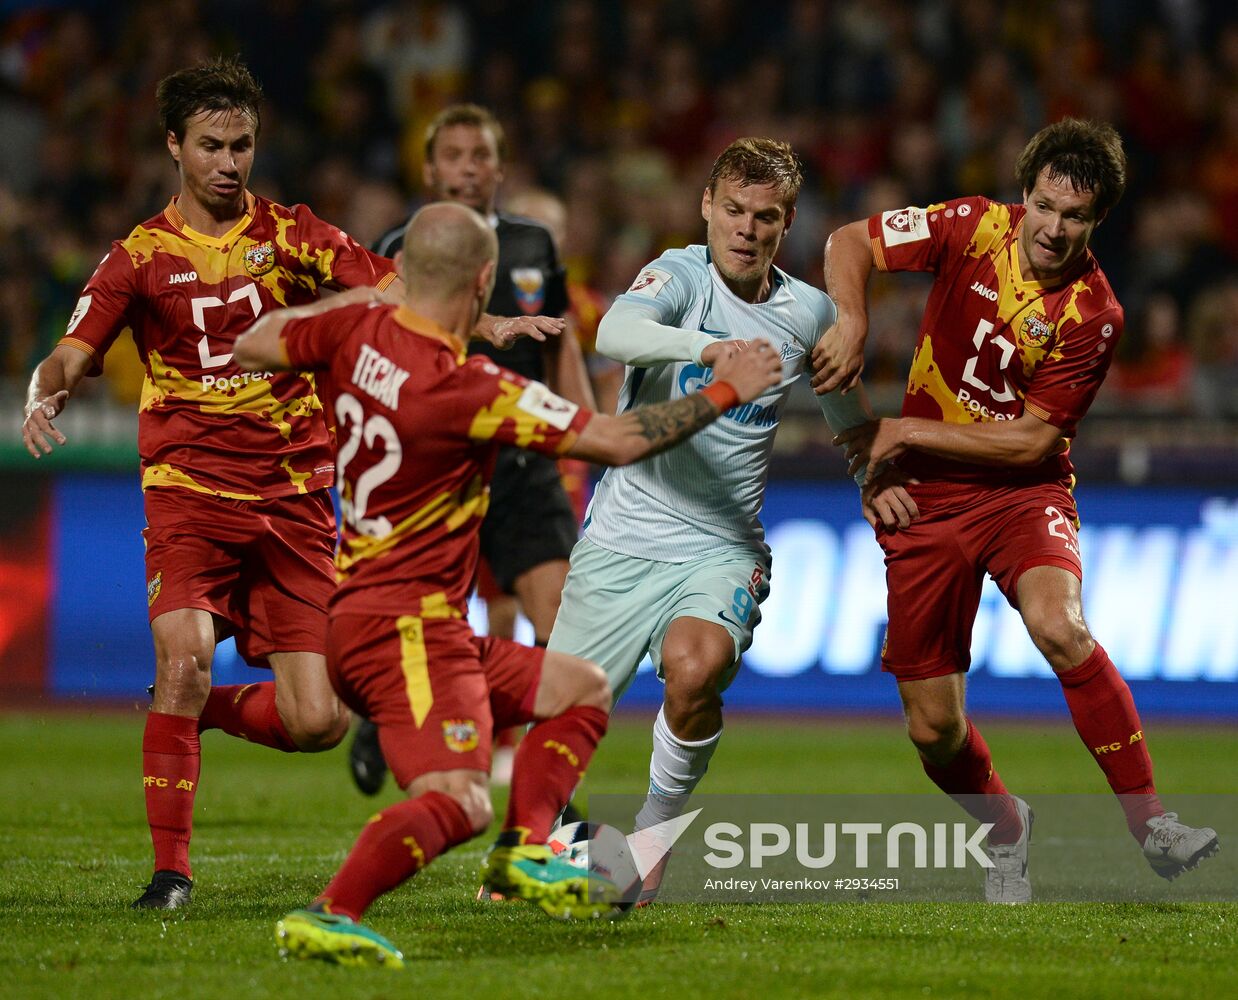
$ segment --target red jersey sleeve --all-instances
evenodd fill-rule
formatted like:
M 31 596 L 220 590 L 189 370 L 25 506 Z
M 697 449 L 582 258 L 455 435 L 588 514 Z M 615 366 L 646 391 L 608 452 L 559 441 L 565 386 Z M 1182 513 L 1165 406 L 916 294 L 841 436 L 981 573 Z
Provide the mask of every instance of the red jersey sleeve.
M 966 247 L 990 203 L 983 197 L 969 197 L 922 207 L 908 207 L 871 216 L 868 220 L 868 230 L 874 262 L 881 271 L 937 271 L 940 263 L 954 245 Z
M 343 344 L 357 324 L 370 308 L 370 304 L 357 304 L 335 309 L 311 317 L 286 321 L 279 332 L 291 365 L 295 370 L 306 371 L 329 368 Z
M 1120 307 L 1112 305 L 1082 319 L 1080 323 L 1062 334 L 1056 348 L 1038 368 L 1025 397 L 1025 411 L 1053 425 L 1072 431 L 1088 410 L 1106 376 L 1123 329 L 1124 315 Z
M 91 357 L 91 365 L 88 374 L 96 376 L 102 373 L 104 356 L 119 335 L 130 323 L 128 314 L 135 292 L 135 270 L 131 257 L 120 242 L 116 242 L 86 284 L 69 321 L 66 332 L 59 343 L 82 350 Z
M 291 210 L 296 221 L 296 241 L 313 247 L 317 254 L 315 263 L 323 284 L 339 288 L 375 286 L 385 290 L 396 278 L 394 262 L 372 252 L 344 232 L 319 218 L 306 205 L 296 205 Z
M 505 445 L 513 445 L 552 456 L 561 455 L 569 449 L 592 417 L 592 413 L 553 393 L 544 385 L 497 366 L 484 356 L 473 356 L 462 368 L 467 378 L 470 403 L 476 406 L 467 434 L 471 439 L 481 441 L 492 440 Z

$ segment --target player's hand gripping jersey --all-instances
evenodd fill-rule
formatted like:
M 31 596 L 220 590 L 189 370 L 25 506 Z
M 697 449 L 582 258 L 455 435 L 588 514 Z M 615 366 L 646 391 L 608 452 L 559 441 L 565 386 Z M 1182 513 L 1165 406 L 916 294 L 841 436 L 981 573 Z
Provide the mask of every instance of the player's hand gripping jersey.
M 226 235 L 214 239 L 190 229 L 173 201 L 161 214 L 136 227 L 127 238 L 114 244 L 84 289 L 62 342 L 91 354 L 93 375 L 101 373 L 104 355 L 119 335 L 129 328 L 147 370 L 140 406 L 139 439 L 144 488 L 171 485 L 236 499 L 273 498 L 330 486 L 334 468 L 327 429 L 312 377 L 302 373 L 246 373 L 232 361 L 232 344 L 265 310 L 308 303 L 318 298 L 322 287 L 387 286 L 395 279 L 394 267 L 300 205 L 289 208 L 248 195 L 246 216 Z
M 346 520 L 336 566 L 341 584 L 332 602 L 332 611 L 399 615 L 420 604 L 441 603 L 463 615 L 478 560 L 478 531 L 489 502 L 489 482 L 499 445 L 515 445 L 556 457 L 569 449 L 592 415 L 544 388 L 477 355 L 469 359 L 447 332 L 405 308 L 374 304 L 348 307 L 285 324 L 282 334 L 290 362 L 299 367 L 326 371 L 322 394 L 337 428 L 341 501 Z
M 1123 328 L 1123 312 L 1090 250 L 1071 278 L 1048 284 L 1022 278 L 1016 243 L 1025 209 L 974 196 L 922 208 L 912 207 L 875 215 L 867 222 L 874 258 L 880 270 L 932 271 L 937 276 L 926 306 L 901 415 L 958 423 L 1012 420 L 1027 412 L 1062 429 L 1070 439 L 1103 382 Z M 899 459 L 899 466 L 917 479 L 1012 483 L 1072 480 L 1073 468 L 1065 452 L 1030 468 L 982 466 L 911 452 Z

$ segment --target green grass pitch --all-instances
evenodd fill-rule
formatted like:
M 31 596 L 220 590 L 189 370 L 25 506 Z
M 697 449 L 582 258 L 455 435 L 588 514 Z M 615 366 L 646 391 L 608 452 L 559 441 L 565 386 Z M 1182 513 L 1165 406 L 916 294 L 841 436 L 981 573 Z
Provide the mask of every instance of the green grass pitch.
M 1238 996 L 1238 904 L 1035 904 L 1015 908 L 977 904 L 662 905 L 613 924 L 560 925 L 530 907 L 473 902 L 484 838 L 453 852 L 372 908 L 366 921 L 401 946 L 409 962 L 403 974 L 279 960 L 272 925 L 285 911 L 310 901 L 339 863 L 365 819 L 396 793 L 365 801 L 350 785 L 343 749 L 314 757 L 284 755 L 208 733 L 194 835 L 196 893 L 189 911 L 163 915 L 126 909 L 148 877 L 149 847 L 143 818 L 138 751 L 143 716 L 133 714 L 0 715 L 0 994 L 7 997 L 176 998 L 347 997 L 351 998 L 634 997 L 898 997 L 911 996 L 1191 998 Z M 929 788 L 897 721 L 805 720 L 750 716 L 732 718 L 703 790 L 715 792 L 928 792 Z M 1041 723 L 987 723 L 984 730 L 1007 781 L 1015 791 L 1100 792 L 1104 784 L 1064 716 Z M 1238 733 L 1231 729 L 1152 726 L 1148 729 L 1161 787 L 1178 792 L 1238 793 Z M 641 790 L 647 766 L 649 712 L 618 717 L 589 774 L 589 790 L 628 793 Z

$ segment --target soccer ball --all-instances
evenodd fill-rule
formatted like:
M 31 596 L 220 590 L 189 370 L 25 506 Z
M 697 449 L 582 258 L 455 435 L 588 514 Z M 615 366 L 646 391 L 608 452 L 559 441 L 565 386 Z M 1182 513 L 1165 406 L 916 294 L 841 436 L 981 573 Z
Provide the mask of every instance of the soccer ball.
M 609 915 L 611 919 L 617 919 L 630 911 L 639 898 L 642 882 L 626 838 L 617 828 L 604 824 L 581 821 L 563 825 L 550 833 L 548 844 L 555 853 L 586 871 L 591 879 L 591 896 L 593 891 L 593 878 L 606 879 L 620 889 L 620 898 Z

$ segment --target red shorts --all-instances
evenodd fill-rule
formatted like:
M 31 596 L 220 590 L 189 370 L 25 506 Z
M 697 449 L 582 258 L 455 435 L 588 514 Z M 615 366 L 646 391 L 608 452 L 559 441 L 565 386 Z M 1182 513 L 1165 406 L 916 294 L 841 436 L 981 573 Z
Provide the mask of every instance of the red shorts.
M 488 561 L 483 557 L 479 557 L 476 581 L 476 588 L 478 596 L 486 602 L 505 596 L 494 577 Z
M 877 539 L 885 554 L 889 626 L 882 652 L 883 669 L 905 682 L 965 671 L 970 667 L 970 643 L 985 575 L 992 576 L 1006 599 L 1017 609 L 1017 585 L 1022 573 L 1034 566 L 1059 566 L 1083 578 L 1076 529 L 1077 516 L 1074 498 L 1064 486 L 1056 483 L 1014 487 L 948 483 L 932 483 L 908 486 L 922 516 L 908 528 L 890 532 L 878 526 Z
M 377 723 L 383 755 L 401 789 L 424 773 L 461 769 L 489 772 L 493 730 L 531 722 L 545 651 L 498 638 L 475 636 L 466 620 L 404 616 L 332 614 L 328 628 L 328 669 L 333 687 L 347 706 Z
M 333 562 L 336 531 L 333 511 L 328 490 L 267 500 L 247 501 L 222 498 L 177 488 L 152 488 L 145 491 L 147 591 L 150 621 L 169 611 L 192 608 L 209 611 L 224 623 L 225 633 L 235 634 L 239 653 L 250 664 L 265 665 L 271 652 L 325 652 L 327 603 L 335 587 Z

